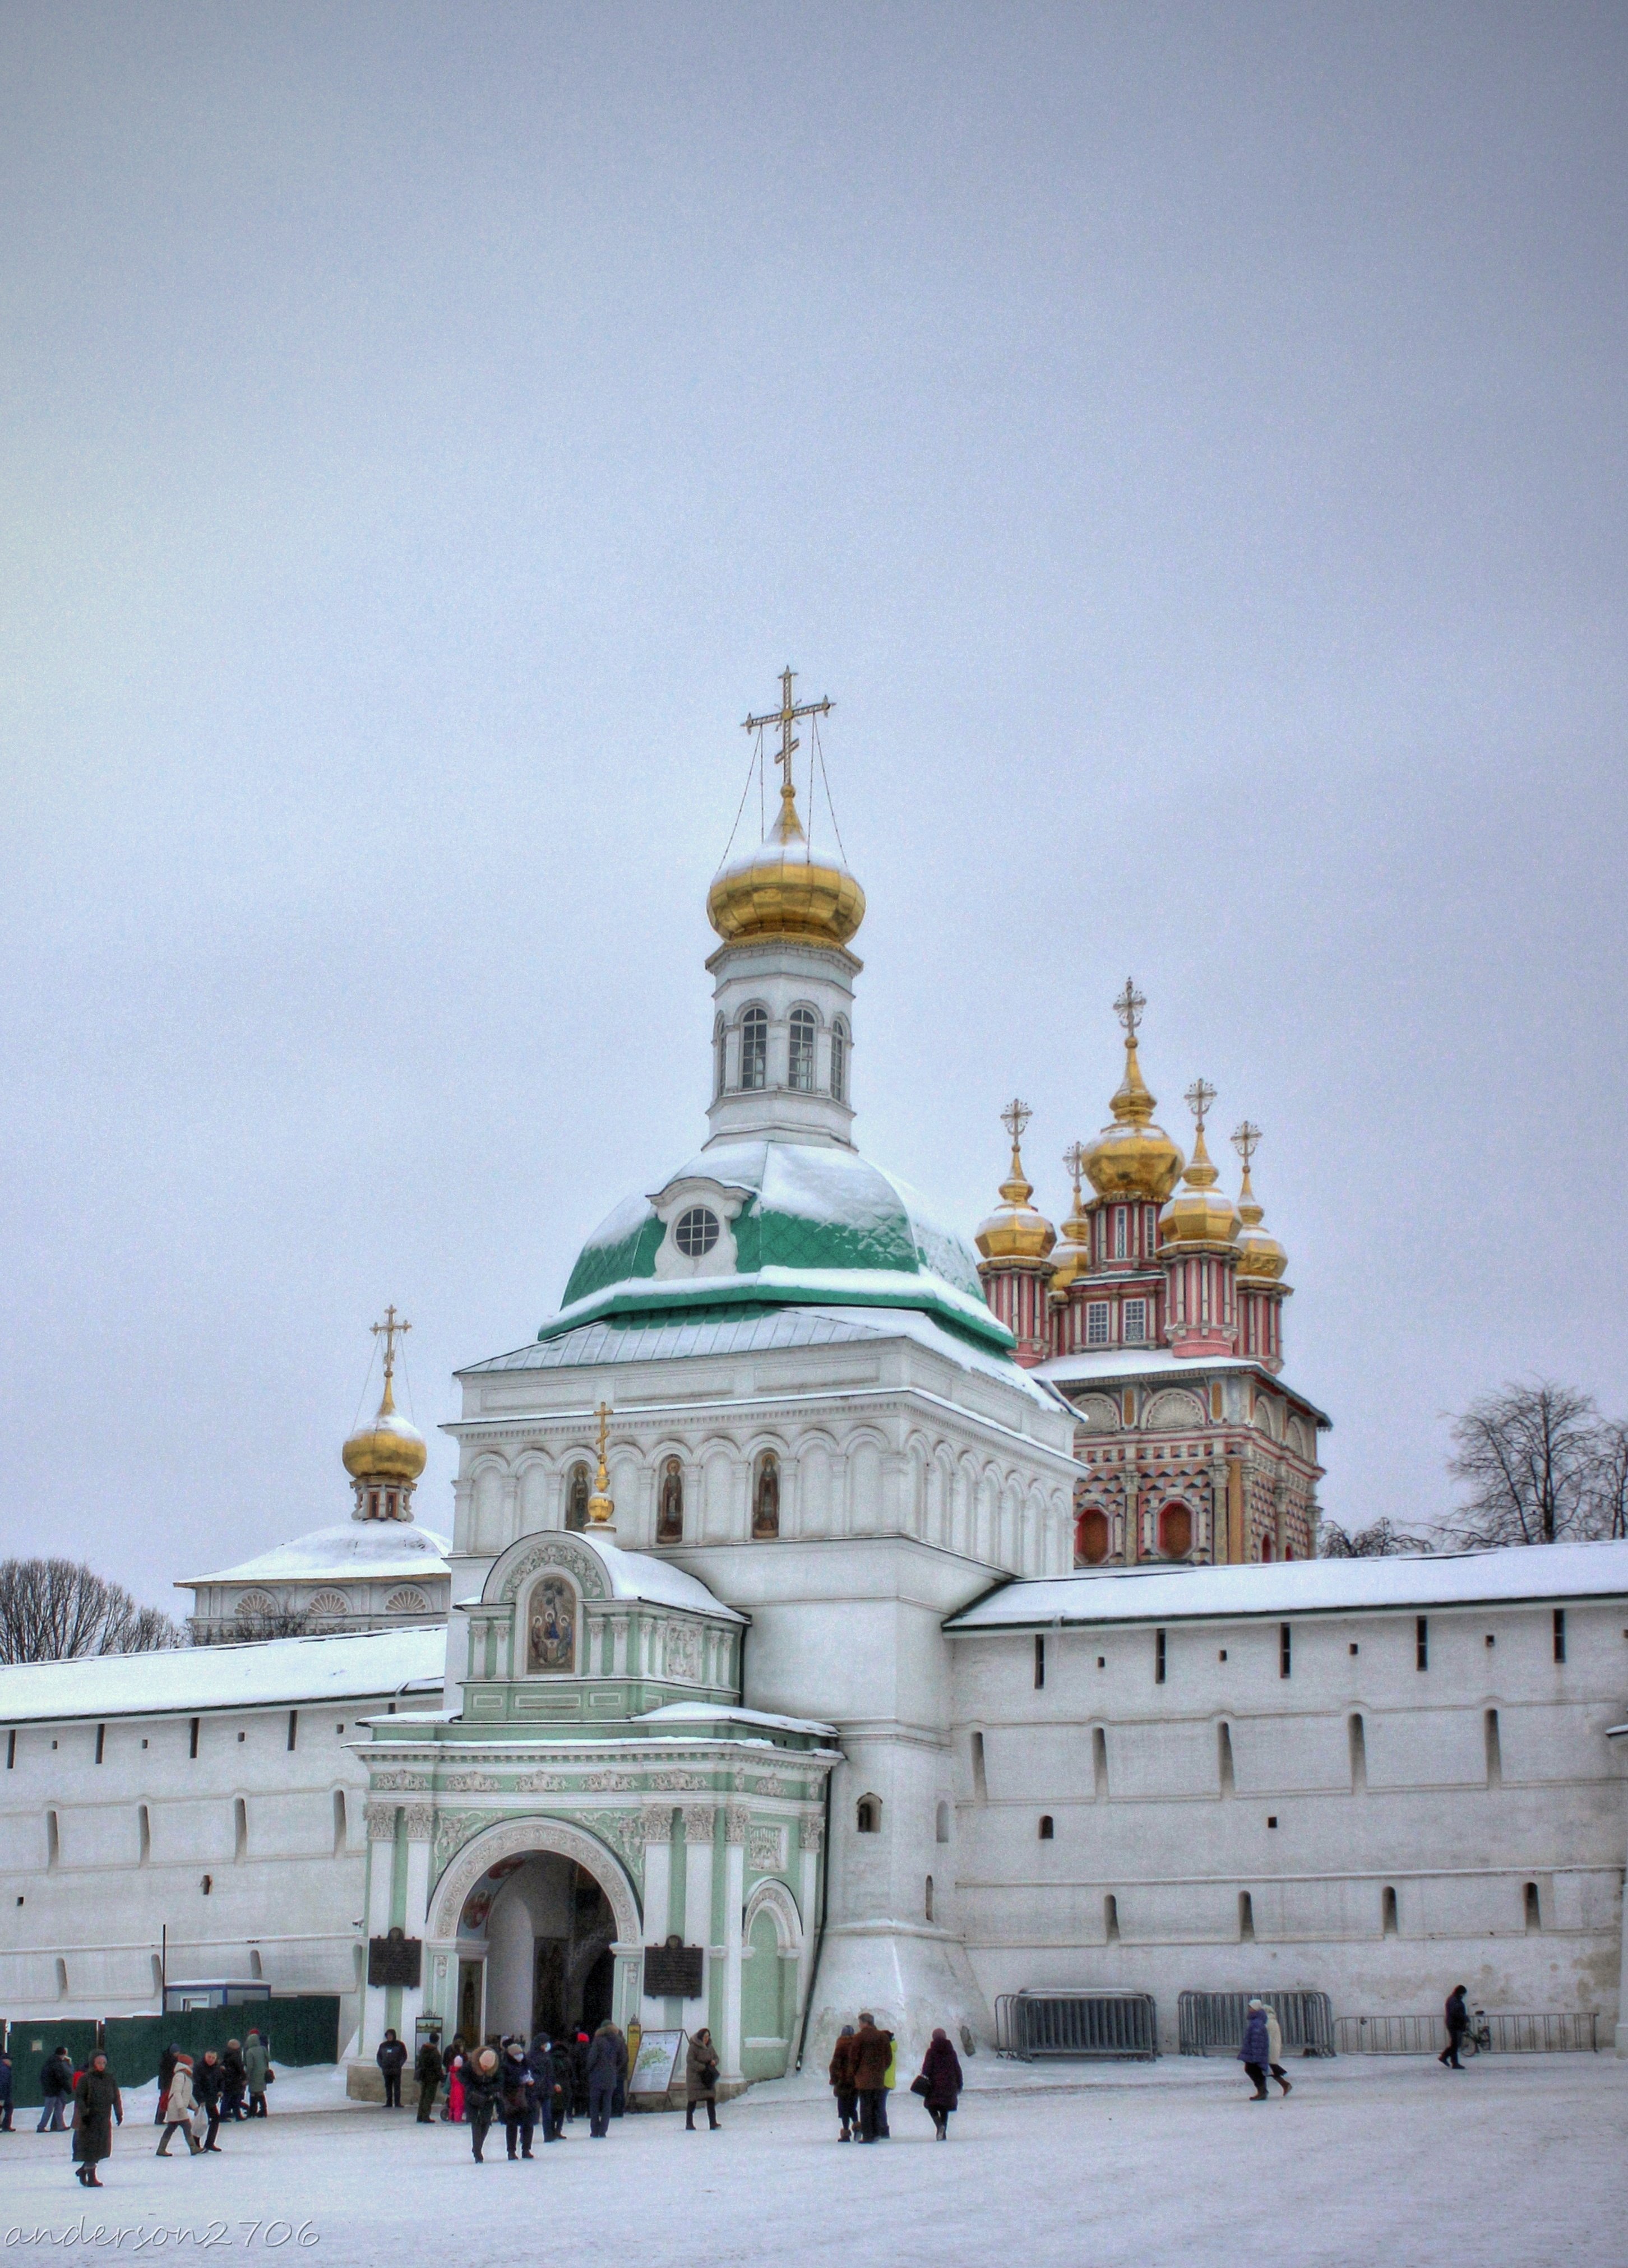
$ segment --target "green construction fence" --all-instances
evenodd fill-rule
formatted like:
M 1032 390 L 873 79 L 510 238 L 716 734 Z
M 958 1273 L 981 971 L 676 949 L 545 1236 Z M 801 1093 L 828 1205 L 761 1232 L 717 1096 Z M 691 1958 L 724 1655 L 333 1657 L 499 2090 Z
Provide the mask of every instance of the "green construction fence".
M 273 2069 L 337 2063 L 341 1999 L 336 1995 L 300 1995 L 154 2015 L 109 2018 L 102 2021 L 14 2019 L 4 2029 L 13 2066 L 14 2099 L 18 2110 L 41 2106 L 40 2070 L 57 2044 L 66 2045 L 77 2070 L 99 2046 L 107 2052 L 110 2069 L 122 2088 L 136 2088 L 157 2077 L 160 2053 L 166 2045 L 176 2045 L 196 2060 L 208 2047 L 221 2051 L 231 2038 L 244 2042 L 252 2028 L 269 2041 Z

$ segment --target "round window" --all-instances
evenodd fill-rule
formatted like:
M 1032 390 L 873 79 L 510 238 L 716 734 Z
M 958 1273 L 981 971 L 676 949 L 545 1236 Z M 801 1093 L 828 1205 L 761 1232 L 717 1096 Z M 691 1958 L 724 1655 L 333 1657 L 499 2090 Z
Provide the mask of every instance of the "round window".
M 710 1252 L 718 1241 L 721 1224 L 715 1213 L 705 1206 L 696 1206 L 688 1210 L 680 1216 L 674 1232 L 675 1241 L 681 1252 L 688 1257 L 697 1258 Z

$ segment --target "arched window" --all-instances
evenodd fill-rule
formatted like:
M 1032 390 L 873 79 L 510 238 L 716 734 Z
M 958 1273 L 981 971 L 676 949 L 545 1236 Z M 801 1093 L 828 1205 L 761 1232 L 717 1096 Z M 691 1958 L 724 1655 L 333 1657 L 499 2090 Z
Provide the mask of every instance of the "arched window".
M 714 1099 L 724 1094 L 726 1079 L 727 1033 L 724 1019 L 720 1014 L 715 1020 L 713 1040 L 715 1060 Z
M 754 1486 L 751 1528 L 754 1540 L 767 1540 L 777 1537 L 779 1531 L 779 1481 L 777 1460 L 773 1452 L 765 1450 L 758 1461 Z
M 1274 1547 L 1272 1538 L 1269 1535 L 1263 1535 L 1260 1546 L 1260 1558 L 1263 1563 L 1271 1563 L 1274 1557 Z
M 1108 1558 L 1109 1548 L 1109 1528 L 1107 1516 L 1099 1507 L 1087 1510 L 1079 1522 L 1077 1559 L 1079 1564 L 1100 1565 Z
M 1050 1815 L 1042 1815 L 1039 1821 L 1038 1836 L 1039 1839 L 1047 1840 L 1054 1839 L 1055 1831 L 1053 1816 Z
M 1162 1557 L 1172 1559 L 1186 1558 L 1192 1547 L 1193 1528 L 1191 1512 L 1183 1503 L 1174 1503 L 1164 1507 L 1160 1516 L 1159 1526 L 1160 1551 Z
M 746 1011 L 741 1021 L 740 1084 L 742 1089 L 758 1090 L 765 1087 L 767 1081 L 768 1018 L 766 1009 L 755 1005 Z
M 792 1011 L 790 1020 L 788 1086 L 794 1091 L 811 1094 L 814 1088 L 816 1018 L 811 1009 L 799 1007 Z
M 657 1534 L 657 1543 L 675 1543 L 683 1540 L 683 1491 L 681 1462 L 674 1455 L 667 1459 L 663 1466 L 659 1493 Z
M 878 1796 L 866 1795 L 858 1800 L 856 1815 L 857 1831 L 864 1835 L 880 1832 L 882 1802 Z
M 830 1094 L 838 1102 L 845 1101 L 847 1079 L 846 1065 L 850 1042 L 848 1029 L 844 1020 L 838 1018 L 832 1028 L 830 1057 Z
M 578 1531 L 586 1530 L 588 1524 L 588 1508 L 590 1491 L 590 1478 L 586 1464 L 579 1464 L 572 1468 L 567 1487 L 566 1528 Z
M 924 1902 L 924 1919 L 930 1924 L 934 1921 L 934 1884 L 932 1875 L 925 1876 Z
M 950 1839 L 950 1814 L 947 1801 L 940 1800 L 937 1804 L 935 1816 L 935 1839 L 939 1844 L 947 1844 Z

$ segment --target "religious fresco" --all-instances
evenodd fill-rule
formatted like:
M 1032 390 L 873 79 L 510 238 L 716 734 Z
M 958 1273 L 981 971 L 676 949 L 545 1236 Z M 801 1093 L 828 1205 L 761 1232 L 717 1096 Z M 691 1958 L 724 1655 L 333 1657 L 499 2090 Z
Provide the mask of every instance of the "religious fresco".
M 566 1674 L 575 1670 L 577 1598 L 572 1586 L 562 1576 L 546 1576 L 536 1585 L 531 1595 L 528 1628 L 527 1666 L 530 1674 Z

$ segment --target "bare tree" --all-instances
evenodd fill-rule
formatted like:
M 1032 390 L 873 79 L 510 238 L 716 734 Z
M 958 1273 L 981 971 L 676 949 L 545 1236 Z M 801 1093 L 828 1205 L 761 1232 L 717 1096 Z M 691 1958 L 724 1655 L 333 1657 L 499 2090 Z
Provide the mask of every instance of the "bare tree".
M 179 1645 L 181 1637 L 174 1623 L 157 1608 L 142 1606 L 128 1591 L 83 1565 L 59 1558 L 0 1561 L 0 1664 L 18 1664 L 161 1650 Z
M 1386 1516 L 1368 1527 L 1352 1534 L 1336 1522 L 1324 1520 L 1319 1527 L 1319 1555 L 1329 1558 L 1369 1558 L 1427 1553 L 1434 1548 L 1428 1539 L 1397 1529 Z
M 1597 1429 L 1594 1458 L 1587 1486 L 1589 1535 L 1602 1539 L 1628 1538 L 1628 1422 L 1613 1419 Z
M 1467 1491 L 1457 1518 L 1442 1522 L 1444 1532 L 1458 1543 L 1472 1546 L 1537 1544 L 1596 1535 L 1593 1495 L 1602 1431 L 1594 1398 L 1576 1389 L 1541 1380 L 1506 1385 L 1477 1399 L 1453 1425 L 1454 1452 L 1448 1469 Z

